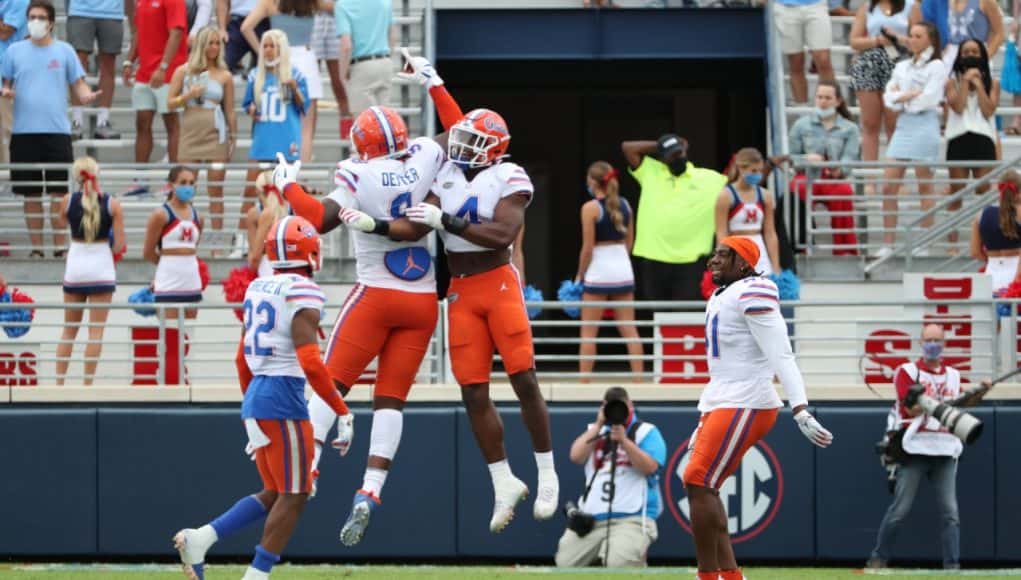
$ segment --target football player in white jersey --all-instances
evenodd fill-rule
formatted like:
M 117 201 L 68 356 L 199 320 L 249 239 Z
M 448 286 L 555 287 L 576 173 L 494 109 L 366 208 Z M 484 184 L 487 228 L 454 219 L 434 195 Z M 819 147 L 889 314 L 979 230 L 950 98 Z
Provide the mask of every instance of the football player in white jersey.
M 451 280 L 448 292 L 449 341 L 452 370 L 462 389 L 462 396 L 477 442 L 490 470 L 494 488 L 494 508 L 489 529 L 495 533 L 502 531 L 513 517 L 515 506 L 528 495 L 528 487 L 511 472 L 504 445 L 502 423 L 488 392 L 494 351 L 498 351 L 520 404 L 522 417 L 531 437 L 538 470 L 538 486 L 532 515 L 539 520 L 549 519 L 556 511 L 559 497 L 559 484 L 554 465 L 548 413 L 536 378 L 531 330 L 522 294 L 519 274 L 511 264 L 512 246 L 523 226 L 525 211 L 533 196 L 533 185 L 523 168 L 505 160 L 510 138 L 506 123 L 498 113 L 480 108 L 463 115 L 429 61 L 421 57 L 412 57 L 405 52 L 407 76 L 426 86 L 435 103 L 447 135 L 447 160 L 436 177 L 430 198 L 406 210 L 409 221 L 436 229 L 443 239 Z
M 235 359 L 244 396 L 241 411 L 255 461 L 264 486 L 262 492 L 242 498 L 226 512 L 201 528 L 181 530 L 174 538 L 187 578 L 202 580 L 205 554 L 214 543 L 264 518 L 266 522 L 262 538 L 243 580 L 267 579 L 294 530 L 312 488 L 312 428 L 304 396 L 306 380 L 334 413 L 343 417 L 350 413 L 343 399 L 334 387 L 320 355 L 317 334 L 326 296 L 311 278 L 320 267 L 320 237 L 310 223 L 299 217 L 285 217 L 274 225 L 266 238 L 266 253 L 274 270 L 273 275 L 255 279 L 247 289 L 243 305 L 245 330 Z
M 722 239 L 708 263 L 715 284 L 720 286 L 706 305 L 706 346 L 710 380 L 699 400 L 700 421 L 689 442 L 690 459 L 682 475 L 690 505 L 691 521 L 697 557 L 699 580 L 743 580 L 730 541 L 726 512 L 719 496 L 719 488 L 738 467 L 745 452 L 771 430 L 783 405 L 773 385 L 773 375 L 779 376 L 799 427 L 810 442 L 826 448 L 834 438 L 808 411 L 804 383 L 791 349 L 787 328 L 779 308 L 779 292 L 772 281 L 757 274 L 753 268 L 759 258 L 759 247 L 747 237 L 731 236 Z
M 326 354 L 328 367 L 336 387 L 346 394 L 374 358 L 379 357 L 372 403 L 374 410 L 368 461 L 362 487 L 355 493 L 352 509 L 339 538 L 347 546 L 359 543 L 367 528 L 371 513 L 380 503 L 381 491 L 401 439 L 403 419 L 402 411 L 434 332 L 438 314 L 434 269 L 426 241 L 421 239 L 430 229 L 401 219 L 406 209 L 424 200 L 444 159 L 442 147 L 431 139 L 419 138 L 409 141 L 407 129 L 401 117 L 390 108 L 373 106 L 360 114 L 353 124 L 351 136 L 356 155 L 339 163 L 335 175 L 336 190 L 322 201 L 309 197 L 294 181 L 299 165 L 289 166 L 283 159 L 275 172 L 275 180 L 296 213 L 310 219 L 320 232 L 329 232 L 343 222 L 354 229 L 357 282 L 345 302 L 331 336 Z M 315 432 L 316 448 L 313 469 L 317 468 L 321 446 L 333 422 L 334 413 L 316 396 L 309 403 Z

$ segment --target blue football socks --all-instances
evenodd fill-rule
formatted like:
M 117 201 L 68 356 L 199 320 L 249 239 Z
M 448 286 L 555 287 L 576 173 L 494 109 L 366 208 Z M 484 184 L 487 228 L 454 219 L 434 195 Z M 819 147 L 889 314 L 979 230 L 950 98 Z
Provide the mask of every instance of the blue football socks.
M 239 500 L 227 511 L 214 520 L 210 524 L 216 532 L 219 539 L 223 539 L 250 525 L 266 517 L 267 511 L 261 502 L 252 494 Z

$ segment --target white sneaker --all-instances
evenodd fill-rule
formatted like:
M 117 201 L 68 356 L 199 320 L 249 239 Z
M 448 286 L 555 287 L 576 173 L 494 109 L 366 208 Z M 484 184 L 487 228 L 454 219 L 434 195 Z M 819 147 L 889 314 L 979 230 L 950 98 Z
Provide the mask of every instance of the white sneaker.
M 175 534 L 173 540 L 175 549 L 179 552 L 184 574 L 190 580 L 204 580 L 204 562 L 205 554 L 215 541 L 210 541 L 197 529 L 184 529 Z
M 228 257 L 234 259 L 242 258 L 247 253 L 247 236 L 239 232 L 234 235 L 232 250 Z
M 546 475 L 540 471 L 538 480 L 536 498 L 533 507 L 533 515 L 536 520 L 546 520 L 550 518 L 555 514 L 559 504 L 559 481 L 555 471 L 550 470 Z
M 498 484 L 494 483 L 494 504 L 493 513 L 490 523 L 490 532 L 499 534 L 510 522 L 513 518 L 516 505 L 527 497 L 529 491 L 526 484 L 512 475 L 509 479 Z
M 269 574 L 258 570 L 250 566 L 246 571 L 244 575 L 241 580 L 268 580 L 270 576 Z
M 889 246 L 883 246 L 876 252 L 875 256 L 877 259 L 881 258 L 885 258 L 893 253 L 893 248 Z

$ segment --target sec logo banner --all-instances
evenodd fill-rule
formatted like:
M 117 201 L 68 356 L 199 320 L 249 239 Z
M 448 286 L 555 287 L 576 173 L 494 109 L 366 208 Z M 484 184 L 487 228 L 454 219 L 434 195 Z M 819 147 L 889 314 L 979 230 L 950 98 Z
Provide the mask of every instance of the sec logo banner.
M 728 526 L 732 543 L 736 544 L 756 537 L 768 527 L 778 512 L 783 498 L 784 486 L 782 469 L 774 452 L 767 443 L 761 441 L 747 451 L 735 473 L 728 478 L 720 488 L 719 495 L 728 516 Z M 683 472 L 689 460 L 688 440 L 685 440 L 675 451 L 667 465 L 668 478 L 665 487 L 666 502 L 673 517 L 686 532 L 691 534 L 690 509 L 683 483 Z

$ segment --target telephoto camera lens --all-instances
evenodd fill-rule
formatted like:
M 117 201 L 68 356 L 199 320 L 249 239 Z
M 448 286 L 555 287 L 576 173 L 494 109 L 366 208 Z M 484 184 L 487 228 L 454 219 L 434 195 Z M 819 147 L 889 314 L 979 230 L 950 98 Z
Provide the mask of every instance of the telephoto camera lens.
M 627 403 L 622 400 L 616 399 L 612 399 L 605 402 L 603 413 L 608 425 L 623 425 L 627 423 L 629 412 Z

